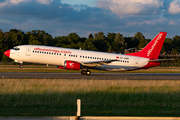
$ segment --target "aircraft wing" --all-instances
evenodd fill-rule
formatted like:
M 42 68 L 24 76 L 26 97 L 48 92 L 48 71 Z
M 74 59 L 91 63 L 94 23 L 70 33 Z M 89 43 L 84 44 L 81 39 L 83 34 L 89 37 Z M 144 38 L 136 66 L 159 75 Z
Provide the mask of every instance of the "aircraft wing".
M 94 67 L 98 66 L 107 65 L 112 62 L 117 61 L 119 60 L 105 60 L 103 61 L 92 61 L 86 62 L 82 62 L 80 63 L 84 66 L 90 67 Z
M 169 61 L 173 61 L 175 59 L 157 59 L 155 60 L 149 60 L 149 62 L 158 62 Z

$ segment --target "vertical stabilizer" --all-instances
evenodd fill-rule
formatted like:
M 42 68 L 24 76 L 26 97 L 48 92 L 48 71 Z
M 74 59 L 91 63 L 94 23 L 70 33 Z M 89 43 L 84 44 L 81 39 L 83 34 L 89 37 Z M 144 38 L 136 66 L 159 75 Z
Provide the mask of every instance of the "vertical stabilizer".
M 144 47 L 142 51 L 134 53 L 126 54 L 127 55 L 142 57 L 146 58 L 150 58 L 151 60 L 154 59 L 158 59 L 159 55 L 163 45 L 165 39 L 167 34 L 166 32 L 160 32 L 151 42 Z

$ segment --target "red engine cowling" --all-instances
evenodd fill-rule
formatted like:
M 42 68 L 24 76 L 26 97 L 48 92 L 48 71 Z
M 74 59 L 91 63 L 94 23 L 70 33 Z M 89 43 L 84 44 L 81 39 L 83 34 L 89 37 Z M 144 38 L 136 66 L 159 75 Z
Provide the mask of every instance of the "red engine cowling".
M 77 62 L 73 61 L 66 60 L 64 63 L 64 68 L 66 69 L 75 70 L 79 70 L 81 68 L 81 64 Z
M 65 69 L 64 66 L 56 66 L 60 69 Z

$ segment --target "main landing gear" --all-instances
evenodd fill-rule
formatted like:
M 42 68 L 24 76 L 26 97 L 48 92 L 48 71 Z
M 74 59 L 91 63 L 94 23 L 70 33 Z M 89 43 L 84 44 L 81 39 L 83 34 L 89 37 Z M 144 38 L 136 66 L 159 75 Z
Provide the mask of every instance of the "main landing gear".
M 82 70 L 81 73 L 83 75 L 91 75 L 91 70 L 90 72 L 87 68 L 87 70 Z
M 20 63 L 19 68 L 23 68 L 23 64 L 21 64 Z

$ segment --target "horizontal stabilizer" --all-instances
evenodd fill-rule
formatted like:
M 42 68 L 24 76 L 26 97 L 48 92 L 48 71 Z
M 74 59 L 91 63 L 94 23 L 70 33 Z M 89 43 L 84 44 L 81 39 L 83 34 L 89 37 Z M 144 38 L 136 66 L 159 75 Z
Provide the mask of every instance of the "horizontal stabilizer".
M 173 61 L 175 59 L 157 59 L 155 60 L 149 60 L 149 62 L 160 62 L 169 61 Z

